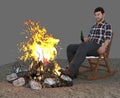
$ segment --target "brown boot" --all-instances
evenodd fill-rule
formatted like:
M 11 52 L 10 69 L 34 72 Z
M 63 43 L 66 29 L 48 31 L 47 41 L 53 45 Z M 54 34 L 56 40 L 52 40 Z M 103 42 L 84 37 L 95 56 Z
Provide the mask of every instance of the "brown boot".
M 78 77 L 72 73 L 69 69 L 65 69 L 65 70 L 62 69 L 60 70 L 61 74 L 67 75 L 73 79 Z

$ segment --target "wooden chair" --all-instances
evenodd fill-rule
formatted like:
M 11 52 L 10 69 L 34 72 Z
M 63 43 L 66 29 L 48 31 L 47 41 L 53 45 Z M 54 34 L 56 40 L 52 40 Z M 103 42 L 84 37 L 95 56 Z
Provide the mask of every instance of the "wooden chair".
M 89 76 L 87 76 L 87 79 L 90 80 L 95 80 L 105 78 L 112 75 L 116 73 L 117 71 L 111 69 L 110 65 L 109 64 L 109 55 L 112 41 L 113 37 L 113 34 L 112 33 L 112 37 L 110 42 L 106 50 L 103 54 L 99 54 L 99 56 L 87 56 L 86 58 L 89 64 L 89 66 L 80 65 L 82 66 L 80 67 L 83 67 L 87 70 L 81 71 L 80 70 L 80 75 L 81 75 L 87 72 L 93 71 L 93 75 Z M 97 75 L 97 74 L 100 69 L 99 70 L 100 66 L 104 67 L 104 70 L 103 68 L 101 69 L 105 71 L 105 74 L 101 75 Z

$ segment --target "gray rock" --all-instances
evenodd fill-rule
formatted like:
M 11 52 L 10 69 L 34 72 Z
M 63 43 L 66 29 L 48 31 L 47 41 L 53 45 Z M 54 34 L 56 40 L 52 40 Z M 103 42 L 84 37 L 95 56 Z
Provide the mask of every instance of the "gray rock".
M 69 76 L 65 75 L 61 75 L 61 78 L 66 81 L 70 81 L 71 83 L 72 80 Z
M 34 80 L 30 80 L 32 81 L 29 81 L 30 88 L 34 90 L 38 90 L 42 89 L 42 85 Z
M 17 78 L 19 79 L 13 81 L 13 85 L 18 87 L 21 86 L 25 85 L 25 80 L 22 76 L 21 78 Z
M 44 84 L 45 83 L 49 85 L 53 85 L 56 84 L 55 79 L 53 78 L 47 78 L 44 80 Z
M 6 80 L 8 81 L 12 81 L 18 78 L 16 73 L 12 73 L 12 74 L 6 76 Z

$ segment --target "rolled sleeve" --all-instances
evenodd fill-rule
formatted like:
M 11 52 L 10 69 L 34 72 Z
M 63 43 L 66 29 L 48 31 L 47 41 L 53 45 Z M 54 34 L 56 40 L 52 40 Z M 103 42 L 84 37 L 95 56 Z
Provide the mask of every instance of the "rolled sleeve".
M 106 27 L 105 36 L 105 40 L 110 40 L 112 36 L 112 26 L 107 24 Z

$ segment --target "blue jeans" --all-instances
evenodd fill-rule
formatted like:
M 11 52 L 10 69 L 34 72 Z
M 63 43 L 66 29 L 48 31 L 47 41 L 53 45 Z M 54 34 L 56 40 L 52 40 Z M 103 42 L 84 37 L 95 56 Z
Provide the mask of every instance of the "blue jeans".
M 76 75 L 79 74 L 79 68 L 80 66 L 84 61 L 87 55 L 88 56 L 98 56 L 97 50 L 98 50 L 101 45 L 94 43 L 96 42 L 88 41 L 90 42 L 85 42 L 81 44 L 70 44 L 67 48 L 67 56 L 69 64 L 69 70 Z

